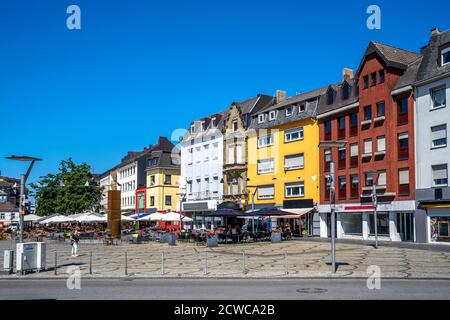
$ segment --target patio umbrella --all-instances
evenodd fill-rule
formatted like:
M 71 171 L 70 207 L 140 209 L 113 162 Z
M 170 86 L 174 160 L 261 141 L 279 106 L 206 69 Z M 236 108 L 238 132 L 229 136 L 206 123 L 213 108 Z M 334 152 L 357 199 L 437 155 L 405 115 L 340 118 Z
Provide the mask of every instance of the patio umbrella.
M 203 216 L 208 217 L 236 217 L 245 216 L 245 215 L 242 211 L 231 209 L 226 208 L 222 209 L 219 209 L 203 214 Z
M 41 221 L 40 220 L 40 224 L 56 224 L 61 223 L 76 222 L 76 220 L 62 215 L 57 215 Z
M 121 221 L 134 221 L 136 220 L 128 216 L 122 215 L 121 216 Z
M 25 215 L 24 218 L 24 222 L 36 222 L 43 219 L 44 218 L 46 217 L 44 217 L 38 216 L 34 214 L 28 214 L 30 215 Z
M 268 207 L 257 210 L 251 213 L 252 216 L 272 216 L 274 217 L 279 216 L 284 216 L 291 215 L 291 213 L 280 209 L 275 207 Z
M 76 219 L 78 222 L 83 223 L 90 223 L 103 222 L 107 222 L 107 220 L 105 217 L 101 217 L 94 215 L 85 215 Z
M 161 220 L 162 221 L 171 222 L 175 222 L 180 221 L 180 214 L 173 212 L 171 212 L 169 213 L 161 215 L 163 216 Z M 182 220 L 184 222 L 189 222 L 193 221 L 191 218 L 187 217 L 183 217 Z

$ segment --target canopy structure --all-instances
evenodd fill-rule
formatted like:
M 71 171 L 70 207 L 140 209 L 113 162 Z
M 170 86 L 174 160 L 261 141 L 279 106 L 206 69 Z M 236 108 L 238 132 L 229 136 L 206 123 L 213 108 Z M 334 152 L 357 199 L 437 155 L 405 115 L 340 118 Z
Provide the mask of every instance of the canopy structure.
M 276 207 L 267 207 L 259 210 L 253 211 L 251 214 L 251 216 L 262 216 L 269 217 L 267 216 L 274 217 L 279 217 L 292 215 L 291 212 L 286 211 Z
M 163 214 L 161 220 L 162 221 L 169 222 L 173 222 L 180 221 L 181 216 L 180 215 L 180 214 L 173 212 L 169 212 L 171 213 Z M 187 217 L 183 217 L 181 220 L 184 222 L 189 222 L 193 221 L 191 218 Z
M 129 217 L 133 219 L 140 220 L 142 218 L 148 217 L 151 214 L 145 213 L 138 213 L 128 216 Z M 141 221 L 143 221 L 142 219 Z
M 96 215 L 92 215 L 84 215 L 76 219 L 78 222 L 83 223 L 92 223 L 107 222 L 107 218 L 103 217 L 100 217 Z
M 28 214 L 30 215 L 25 215 L 24 218 L 24 222 L 37 222 L 41 220 L 45 219 L 45 217 L 38 216 L 34 214 Z
M 222 208 L 224 209 L 218 209 L 214 211 L 209 212 L 205 214 L 202 214 L 202 216 L 209 217 L 240 217 L 245 216 L 242 211 L 226 208 Z
M 76 220 L 62 215 L 56 215 L 54 216 L 40 221 L 40 224 L 54 224 L 63 223 L 76 222 Z

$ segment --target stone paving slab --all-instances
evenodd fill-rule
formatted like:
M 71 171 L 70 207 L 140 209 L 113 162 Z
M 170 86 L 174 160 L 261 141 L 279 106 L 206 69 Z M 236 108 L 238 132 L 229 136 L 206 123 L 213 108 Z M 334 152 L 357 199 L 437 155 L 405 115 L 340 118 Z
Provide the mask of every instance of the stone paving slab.
M 339 266 L 336 274 L 330 273 L 330 244 L 325 242 L 307 241 L 291 241 L 274 244 L 267 242 L 232 245 L 224 245 L 214 248 L 208 248 L 190 243 L 179 243 L 175 246 L 155 242 L 142 244 L 121 244 L 117 246 L 105 246 L 98 244 L 86 244 L 80 245 L 78 257 L 70 257 L 70 244 L 50 240 L 47 245 L 46 271 L 26 275 L 26 279 L 33 279 L 57 277 L 67 277 L 67 269 L 79 266 L 82 277 L 105 278 L 111 277 L 176 278 L 300 278 L 349 277 L 368 278 L 367 268 L 374 265 L 379 266 L 384 278 L 450 278 L 450 252 L 441 252 L 410 248 L 380 247 L 376 249 L 369 244 L 338 243 L 336 247 L 336 256 Z M 3 267 L 3 250 L 10 249 L 13 244 L 9 241 L 0 241 L 0 262 Z M 54 255 L 56 251 L 58 256 L 58 275 L 54 275 Z M 1 274 L 0 279 L 12 279 L 20 276 Z M 92 275 L 89 265 L 92 252 Z M 162 256 L 164 252 L 164 274 L 162 268 Z M 125 252 L 127 256 L 127 264 L 125 267 Z M 207 270 L 205 267 L 207 258 Z

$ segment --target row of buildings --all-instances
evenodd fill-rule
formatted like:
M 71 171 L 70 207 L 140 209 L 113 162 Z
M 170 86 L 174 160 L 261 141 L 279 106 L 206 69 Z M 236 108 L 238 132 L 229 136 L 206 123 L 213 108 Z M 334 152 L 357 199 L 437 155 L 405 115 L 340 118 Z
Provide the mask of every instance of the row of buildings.
M 374 188 L 378 199 L 378 233 L 382 239 L 394 241 L 449 242 L 450 204 L 450 189 L 448 185 L 448 170 L 450 154 L 447 144 L 447 128 L 450 124 L 450 112 L 447 102 L 450 98 L 450 31 L 442 32 L 433 28 L 429 43 L 416 53 L 376 42 L 370 42 L 356 70 L 344 68 L 340 82 L 290 97 L 283 90 L 278 90 L 275 96 L 261 94 L 240 102 L 234 102 L 224 110 L 192 122 L 182 140 L 175 145 L 162 136 L 156 144 L 136 153 L 129 153 L 118 166 L 102 175 L 100 184 L 108 188 L 117 183 L 122 193 L 122 209 L 137 212 L 182 211 L 194 217 L 194 223 L 213 224 L 212 218 L 205 218 L 204 213 L 222 208 L 229 208 L 248 212 L 265 207 L 278 207 L 290 213 L 294 230 L 313 236 L 330 237 L 330 165 L 335 164 L 335 197 L 337 217 L 336 230 L 338 238 L 372 239 L 374 235 L 374 216 L 372 198 Z M 328 149 L 318 148 L 321 141 L 347 141 L 344 147 Z

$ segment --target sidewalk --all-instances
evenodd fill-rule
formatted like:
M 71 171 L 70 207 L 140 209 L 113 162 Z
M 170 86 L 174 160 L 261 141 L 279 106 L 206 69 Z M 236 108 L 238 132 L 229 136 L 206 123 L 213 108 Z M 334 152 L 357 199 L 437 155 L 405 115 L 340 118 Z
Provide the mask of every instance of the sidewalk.
M 382 243 L 378 249 L 374 249 L 369 243 L 350 243 L 340 240 L 337 244 L 337 254 L 338 270 L 336 274 L 330 273 L 330 246 L 329 241 L 317 239 L 300 239 L 276 244 L 268 242 L 234 245 L 223 245 L 216 248 L 207 248 L 186 243 L 180 243 L 175 246 L 160 243 L 136 244 L 123 244 L 118 246 L 86 245 L 80 246 L 80 256 L 75 258 L 70 256 L 70 244 L 52 241 L 47 243 L 47 271 L 29 274 L 23 277 L 30 279 L 36 279 L 62 277 L 67 278 L 67 268 L 79 267 L 82 277 L 87 278 L 336 278 L 367 278 L 367 267 L 375 265 L 380 267 L 383 278 L 405 278 L 450 279 L 450 252 L 427 249 L 411 244 L 407 247 L 399 247 Z M 0 262 L 3 266 L 3 250 L 11 248 L 10 241 L 0 241 L 1 258 Z M 58 264 L 57 275 L 54 274 L 54 252 L 58 254 Z M 14 279 L 20 276 L 1 274 L 0 279 Z M 92 275 L 90 271 L 90 255 L 92 251 Z M 125 252 L 128 260 L 125 265 Z

